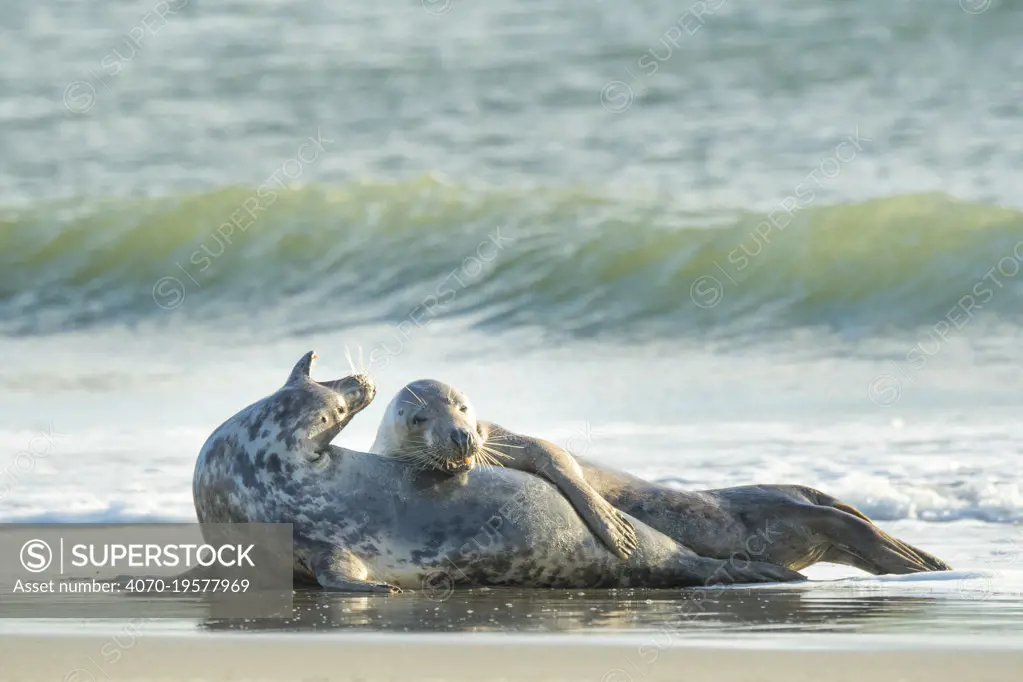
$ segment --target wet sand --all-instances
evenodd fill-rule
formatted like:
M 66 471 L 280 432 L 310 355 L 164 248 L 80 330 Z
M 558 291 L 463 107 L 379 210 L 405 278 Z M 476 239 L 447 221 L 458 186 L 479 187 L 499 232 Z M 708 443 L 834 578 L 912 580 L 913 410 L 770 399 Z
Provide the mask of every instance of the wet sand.
M 889 580 L 818 582 L 799 586 L 688 590 L 565 591 L 492 589 L 457 592 L 436 600 L 417 594 L 358 596 L 307 591 L 295 593 L 293 618 L 245 620 L 221 619 L 196 602 L 195 618 L 111 620 L 0 620 L 0 668 L 3 679 L 83 681 L 172 679 L 205 680 L 588 680 L 592 682 L 787 680 L 953 681 L 1018 680 L 1023 666 L 1023 603 L 1017 596 L 949 592 L 951 580 L 933 581 L 933 586 L 893 578 Z
M 972 587 L 968 571 L 934 574 L 932 581 L 913 576 L 864 577 L 786 585 L 742 586 L 718 589 L 655 590 L 571 590 L 475 589 L 427 597 L 422 591 L 394 595 L 357 595 L 306 590 L 295 591 L 290 617 L 250 619 L 227 618 L 214 604 L 191 598 L 164 597 L 152 600 L 122 598 L 126 619 L 96 620 L 88 605 L 66 610 L 69 617 L 60 620 L 32 618 L 37 595 L 6 595 L 1 612 L 18 617 L 0 620 L 0 634 L 129 631 L 160 633 L 172 630 L 196 633 L 246 632 L 250 633 L 431 634 L 476 633 L 623 636 L 659 636 L 666 632 L 676 639 L 714 639 L 766 634 L 793 636 L 833 634 L 924 637 L 946 633 L 981 640 L 994 636 L 1014 636 L 1023 647 L 1023 596 L 1008 588 L 998 593 L 984 591 L 984 580 Z

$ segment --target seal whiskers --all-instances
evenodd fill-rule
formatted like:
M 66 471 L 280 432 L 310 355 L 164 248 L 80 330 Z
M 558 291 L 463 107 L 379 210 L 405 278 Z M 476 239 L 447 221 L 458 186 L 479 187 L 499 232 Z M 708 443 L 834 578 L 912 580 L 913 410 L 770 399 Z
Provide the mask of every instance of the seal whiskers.
M 480 465 L 484 467 L 502 467 L 503 465 L 500 459 L 509 457 L 508 455 L 499 452 L 485 445 L 481 445 L 477 454 Z

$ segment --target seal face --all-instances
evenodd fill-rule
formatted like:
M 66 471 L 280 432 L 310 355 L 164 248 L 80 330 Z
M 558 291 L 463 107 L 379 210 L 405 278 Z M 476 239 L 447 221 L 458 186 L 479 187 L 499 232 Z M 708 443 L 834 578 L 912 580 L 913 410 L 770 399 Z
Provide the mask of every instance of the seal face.
M 283 387 L 272 395 L 245 408 L 214 431 L 200 453 L 192 486 L 197 513 L 202 522 L 272 522 L 293 524 L 295 579 L 335 590 L 381 592 L 432 585 L 502 585 L 526 587 L 675 587 L 721 583 L 799 580 L 801 575 L 775 565 L 754 562 L 734 563 L 701 557 L 658 532 L 635 521 L 636 549 L 624 562 L 598 543 L 563 495 L 547 482 L 517 471 L 479 468 L 453 475 L 335 446 L 328 443 L 375 395 L 369 377 L 355 376 L 321 384 L 309 378 L 312 352 L 302 358 Z M 463 445 L 442 429 L 435 429 L 430 437 L 437 447 L 444 435 L 455 451 Z
M 412 466 L 450 473 L 463 473 L 474 469 L 479 460 L 490 463 L 492 458 L 483 447 L 483 440 L 477 430 L 474 409 L 466 396 L 452 387 L 433 380 L 418 380 L 403 387 L 389 404 L 372 449 L 374 453 L 402 461 Z

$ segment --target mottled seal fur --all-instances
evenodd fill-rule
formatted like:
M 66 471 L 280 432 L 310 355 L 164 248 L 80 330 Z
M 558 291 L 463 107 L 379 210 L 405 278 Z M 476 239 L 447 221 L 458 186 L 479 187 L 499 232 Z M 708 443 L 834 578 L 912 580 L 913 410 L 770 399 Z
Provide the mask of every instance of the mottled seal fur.
M 434 432 L 445 433 L 452 428 L 473 433 L 468 442 L 476 451 L 452 447 L 453 443 L 435 436 L 427 457 L 418 457 L 418 463 L 442 471 L 450 470 L 449 461 L 468 462 L 463 469 L 472 467 L 480 452 L 490 451 L 502 466 L 536 474 L 553 482 L 566 494 L 594 532 L 601 537 L 601 516 L 587 510 L 606 503 L 666 535 L 700 555 L 725 559 L 740 557 L 772 563 L 798 570 L 820 561 L 850 565 L 875 574 L 947 570 L 951 567 L 936 557 L 886 534 L 857 509 L 815 489 L 793 485 L 756 485 L 695 492 L 678 491 L 573 455 L 552 443 L 509 431 L 493 423 L 480 420 L 465 394 L 434 380 L 421 380 L 404 387 L 392 401 L 382 423 L 373 450 L 384 456 L 404 457 L 410 414 L 428 413 Z M 614 528 L 602 531 L 612 535 L 607 543 L 613 547 Z
M 212 434 L 203 447 L 196 466 L 193 491 L 198 517 L 203 522 L 273 522 L 294 524 L 296 579 L 334 590 L 379 591 L 439 585 L 502 585 L 528 587 L 677 587 L 729 583 L 799 580 L 800 574 L 771 564 L 701 557 L 662 534 L 634 520 L 638 544 L 628 560 L 621 560 L 599 544 L 558 490 L 534 476 L 507 469 L 475 470 L 457 475 L 412 467 L 401 461 L 332 446 L 328 443 L 373 396 L 372 382 L 362 375 L 319 384 L 308 377 L 313 355 L 303 356 L 282 389 L 232 416 Z

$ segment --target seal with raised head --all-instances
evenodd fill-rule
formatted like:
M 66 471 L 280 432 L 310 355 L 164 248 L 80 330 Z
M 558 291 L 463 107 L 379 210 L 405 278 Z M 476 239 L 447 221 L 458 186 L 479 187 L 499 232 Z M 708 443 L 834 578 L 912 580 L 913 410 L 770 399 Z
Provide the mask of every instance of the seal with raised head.
M 535 587 L 677 587 L 732 583 L 801 580 L 799 573 L 766 563 L 726 561 L 699 556 L 664 535 L 632 519 L 637 545 L 627 560 L 620 559 L 598 542 L 558 490 L 536 477 L 521 472 L 499 468 L 458 475 L 410 466 L 405 462 L 333 446 L 329 443 L 354 415 L 371 401 L 375 390 L 368 377 L 357 375 L 324 384 L 310 379 L 312 352 L 299 361 L 283 388 L 241 411 L 216 429 L 201 449 L 192 486 L 197 513 L 201 522 L 293 523 L 295 579 L 331 589 L 354 591 L 385 591 L 441 584 Z
M 565 494 L 597 536 L 613 548 L 617 529 L 602 505 L 610 505 L 704 556 L 735 560 L 737 556 L 799 570 L 819 561 L 850 565 L 874 574 L 947 570 L 951 567 L 936 557 L 885 533 L 855 508 L 813 488 L 794 485 L 755 485 L 691 492 L 669 488 L 573 455 L 548 441 L 515 433 L 478 418 L 466 395 L 438 381 L 420 380 L 405 386 L 392 401 L 378 431 L 373 451 L 385 457 L 393 457 L 441 472 L 468 471 L 484 460 L 549 479 Z

